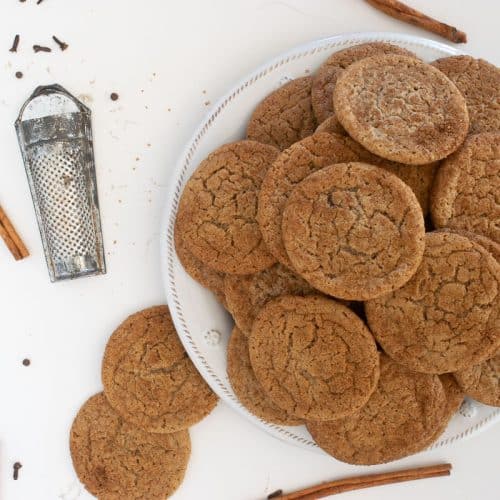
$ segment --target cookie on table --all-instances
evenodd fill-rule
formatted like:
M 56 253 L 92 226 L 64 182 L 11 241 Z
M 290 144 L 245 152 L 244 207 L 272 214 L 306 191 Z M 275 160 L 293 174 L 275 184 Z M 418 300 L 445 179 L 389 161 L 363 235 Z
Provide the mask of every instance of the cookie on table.
M 485 133 L 469 136 L 461 148 L 442 163 L 437 172 L 431 194 L 431 210 L 432 220 L 437 228 L 444 227 L 469 231 L 485 236 L 500 244 L 500 206 L 498 202 L 498 193 L 500 193 L 500 132 L 494 133 Z
M 380 355 L 380 378 L 377 388 L 368 401 L 360 410 L 351 416 L 327 422 L 307 422 L 307 428 L 318 445 L 325 451 L 339 460 L 355 465 L 368 465 L 384 463 L 402 458 L 415 453 L 427 447 L 431 438 L 443 423 L 446 401 L 445 392 L 438 376 L 413 372 L 391 360 L 385 354 Z
M 239 141 L 221 147 L 207 157 L 200 165 L 186 184 L 179 203 L 175 231 L 180 233 L 186 248 L 198 259 L 211 268 L 221 273 L 248 274 L 260 271 L 269 267 L 275 263 L 275 259 L 267 249 L 256 220 L 257 198 L 264 175 L 279 153 L 276 148 L 253 141 Z
M 333 96 L 336 116 L 349 135 L 371 152 L 389 160 L 414 165 L 420 165 L 440 160 L 454 152 L 463 142 L 468 132 L 469 120 L 465 99 L 454 84 L 438 69 L 417 59 L 399 55 L 382 55 L 363 59 L 349 66 L 337 80 Z
M 470 133 L 491 132 L 500 130 L 500 69 L 484 60 L 465 55 L 442 58 L 431 64 L 437 68 L 445 74 L 457 87 L 464 96 L 467 104 L 470 120 Z
M 225 280 L 225 292 L 227 299 L 228 309 L 238 326 L 245 335 L 249 334 L 254 319 L 259 310 L 271 299 L 281 295 L 306 295 L 314 292 L 313 288 L 302 278 L 284 266 L 279 263 L 259 273 L 244 276 L 228 275 Z
M 178 258 L 186 272 L 196 281 L 209 290 L 213 292 L 219 301 L 226 307 L 226 301 L 224 291 L 224 273 L 219 272 L 212 269 L 203 262 L 194 256 L 187 248 L 183 241 L 179 231 L 175 231 L 174 234 L 175 247 Z
M 248 340 L 241 330 L 236 327 L 233 330 L 229 341 L 227 353 L 227 371 L 230 383 L 240 402 L 252 413 L 265 421 L 279 425 L 301 425 L 304 421 L 290 414 L 285 411 L 274 404 L 273 402 L 267 395 L 256 378 L 251 365 L 248 348 Z
M 318 296 L 299 297 L 295 296 L 282 296 L 267 303 L 259 312 L 253 324 L 249 342 L 250 359 L 256 377 L 271 400 L 278 406 L 288 413 L 307 420 L 330 420 L 354 413 L 365 404 L 376 386 L 379 373 L 379 359 L 375 342 L 367 327 L 350 309 L 334 300 Z
M 113 408 L 128 422 L 148 432 L 157 433 L 169 433 L 188 428 L 201 420 L 211 412 L 217 403 L 218 399 L 195 368 L 184 349 L 179 339 L 166 306 L 156 306 L 131 315 L 117 328 L 108 341 L 105 351 L 102 366 L 102 379 L 106 396 Z
M 126 422 L 110 406 L 102 392 L 88 399 L 79 411 L 73 423 L 70 434 L 70 451 L 75 470 L 81 482 L 90 493 L 103 500 L 133 499 L 146 498 L 150 500 L 162 500 L 171 496 L 181 483 L 184 477 L 191 451 L 189 431 L 182 431 L 166 434 L 155 434 L 146 432 Z
M 252 140 L 271 145 L 281 150 L 285 149 L 294 143 L 313 134 L 317 124 L 313 112 L 311 102 L 311 95 L 312 77 L 302 77 L 290 81 L 266 97 L 257 107 L 251 117 L 247 129 L 247 138 Z
M 340 135 L 347 135 L 345 130 L 340 123 L 334 113 L 317 126 L 315 133 L 322 133 L 322 132 L 339 134 Z
M 423 215 L 419 203 L 410 188 L 396 176 L 383 169 L 367 164 L 354 162 L 332 165 L 312 174 L 296 186 L 288 199 L 283 215 L 283 240 L 289 257 L 295 270 L 313 286 L 324 293 L 348 300 L 366 300 L 386 294 L 404 285 L 416 271 L 423 257 L 425 232 Z
M 500 407 L 500 348 L 493 357 L 479 364 L 466 368 L 463 370 L 455 372 L 454 375 L 459 385 L 466 394 L 476 400 L 487 405 Z
M 401 288 L 391 293 L 365 303 L 365 310 L 370 328 L 385 352 L 399 363 L 419 372 L 440 374 L 465 369 L 491 357 L 500 344 L 500 266 L 483 247 L 461 235 L 444 232 L 427 233 L 425 241 L 426 246 L 422 263 L 413 278 Z
M 411 57 L 416 57 L 414 54 L 398 46 L 382 42 L 372 42 L 353 46 L 334 53 L 322 64 L 314 76 L 311 95 L 312 99 L 312 104 L 315 115 L 319 123 L 323 122 L 329 118 L 334 112 L 332 98 L 336 82 L 339 77 L 346 68 L 358 60 L 375 55 L 390 54 L 399 54 Z

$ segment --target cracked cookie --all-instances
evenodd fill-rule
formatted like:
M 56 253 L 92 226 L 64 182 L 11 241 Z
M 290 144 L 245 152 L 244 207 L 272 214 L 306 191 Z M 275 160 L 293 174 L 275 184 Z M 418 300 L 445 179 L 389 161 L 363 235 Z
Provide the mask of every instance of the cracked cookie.
M 458 234 L 464 236 L 469 239 L 476 242 L 488 251 L 495 259 L 500 264 L 500 244 L 482 235 L 481 235 L 467 231 L 459 230 L 454 230 L 446 228 L 443 228 L 436 231 L 450 232 Z
M 340 123 L 334 114 L 326 119 L 316 128 L 315 133 L 320 133 L 324 132 L 329 133 L 335 133 L 341 135 L 347 135 L 345 130 Z
M 424 250 L 424 221 L 421 209 L 415 196 L 409 187 L 396 176 L 378 167 L 362 163 L 345 163 L 330 166 L 310 175 L 295 187 L 288 200 L 283 215 L 283 240 L 289 257 L 295 270 L 317 289 L 327 294 L 349 300 L 367 300 L 390 292 L 404 285 L 418 269 Z
M 455 372 L 454 375 L 459 385 L 467 395 L 482 403 L 493 406 L 500 407 L 500 348 L 492 358 L 479 364 L 472 366 L 460 371 Z
M 384 55 L 370 57 L 359 61 L 348 67 L 337 80 L 333 96 L 336 116 L 349 135 L 373 153 L 390 160 L 413 165 L 421 165 L 439 160 L 454 152 L 464 140 L 469 128 L 469 120 L 465 99 L 454 84 L 438 69 L 417 59 L 399 55 Z
M 228 308 L 236 323 L 245 335 L 249 335 L 254 318 L 260 309 L 271 299 L 281 295 L 306 295 L 314 292 L 313 288 L 302 278 L 279 263 L 259 273 L 244 276 L 228 275 L 225 280 L 225 292 L 227 299 Z
M 273 147 L 253 141 L 241 141 L 220 147 L 203 161 L 186 184 L 180 200 L 175 229 L 179 232 L 186 247 L 194 256 L 219 273 L 248 274 L 260 271 L 274 264 L 276 259 L 268 252 L 255 217 L 257 210 L 257 199 L 262 180 L 267 170 L 280 152 Z
M 303 420 L 291 415 L 273 403 L 273 402 L 267 395 L 256 378 L 251 365 L 248 348 L 248 341 L 246 337 L 240 329 L 235 327 L 232 332 L 229 341 L 227 353 L 227 373 L 232 387 L 240 402 L 252 413 L 263 420 L 279 425 L 286 425 L 293 426 L 302 424 Z
M 413 190 L 422 208 L 424 215 L 428 213 L 429 195 L 437 164 L 430 164 L 416 167 L 393 162 L 381 158 L 368 151 L 349 137 L 325 133 L 318 133 L 293 145 L 281 153 L 267 172 L 260 189 L 257 217 L 264 239 L 269 250 L 280 262 L 288 267 L 293 268 L 284 245 L 282 235 L 282 225 L 283 211 L 290 194 L 295 186 L 309 175 L 331 164 L 358 161 L 381 167 L 397 176 Z
M 80 480 L 88 491 L 102 500 L 162 500 L 173 494 L 183 480 L 191 451 L 189 432 L 183 431 L 167 434 L 152 434 L 139 429 L 123 420 L 110 406 L 102 392 L 88 399 L 79 411 L 73 423 L 70 434 L 70 449 L 74 467 Z
M 157 306 L 136 313 L 126 319 L 114 332 L 107 343 L 102 364 L 102 379 L 106 396 L 113 408 L 127 421 L 146 431 L 156 433 L 168 433 L 187 428 L 198 422 L 210 413 L 217 404 L 218 399 L 195 368 L 180 342 L 166 306 Z
M 209 290 L 213 292 L 219 301 L 226 307 L 227 307 L 224 291 L 224 274 L 214 270 L 209 267 L 191 253 L 186 247 L 182 240 L 181 233 L 175 230 L 174 235 L 175 247 L 178 258 L 184 269 L 193 279 Z
M 367 327 L 350 309 L 334 300 L 318 296 L 299 297 L 295 296 L 282 296 L 267 303 L 256 316 L 249 339 L 250 360 L 257 379 L 273 402 L 288 413 L 307 420 L 330 420 L 351 414 L 365 404 L 376 386 L 379 373 L 379 360 L 375 342 Z
M 341 419 L 324 422 L 308 422 L 307 427 L 313 438 L 322 449 L 339 460 L 352 464 L 365 465 L 384 463 L 402 458 L 426 448 L 431 438 L 436 432 L 443 420 L 443 414 L 446 403 L 445 392 L 438 376 L 412 372 L 406 368 L 392 361 L 382 353 L 380 357 L 380 376 L 377 388 L 364 407 L 354 414 Z
M 336 82 L 339 77 L 346 68 L 358 60 L 375 55 L 390 54 L 399 54 L 411 57 L 417 57 L 412 53 L 393 44 L 379 42 L 356 45 L 333 53 L 320 67 L 314 76 L 311 95 L 313 109 L 318 122 L 324 122 L 334 113 L 332 97 Z
M 266 97 L 257 107 L 251 117 L 247 129 L 247 138 L 252 140 L 271 145 L 281 150 L 285 149 L 294 143 L 313 134 L 316 127 L 316 121 L 312 110 L 311 95 L 312 77 L 302 77 L 290 81 Z
M 398 290 L 365 303 L 365 310 L 370 328 L 386 353 L 398 362 L 416 371 L 427 373 L 438 373 L 455 372 L 488 359 L 500 345 L 500 266 L 482 246 L 458 234 L 443 232 L 433 232 L 426 235 L 426 247 L 421 265 L 411 280 Z
M 469 133 L 492 132 L 500 130 L 500 70 L 495 66 L 482 59 L 476 59 L 470 56 L 463 55 L 443 58 L 431 63 L 446 75 L 457 87 L 464 96 L 467 104 L 470 120 L 470 128 Z
M 500 191 L 500 133 L 484 133 L 469 136 L 461 148 L 442 163 L 437 172 L 431 194 L 431 210 L 432 220 L 437 228 L 445 227 L 466 230 L 483 235 L 500 244 L 500 206 L 498 202 L 498 195 Z

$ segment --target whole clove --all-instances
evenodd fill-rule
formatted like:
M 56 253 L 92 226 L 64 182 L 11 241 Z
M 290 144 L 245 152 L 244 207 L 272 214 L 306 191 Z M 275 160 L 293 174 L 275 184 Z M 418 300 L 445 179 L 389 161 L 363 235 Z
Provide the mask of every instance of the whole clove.
M 15 462 L 13 465 L 13 478 L 14 480 L 18 480 L 19 475 L 19 471 L 22 467 L 22 464 L 19 462 Z
M 12 46 L 9 50 L 11 52 L 17 52 L 20 40 L 20 35 L 18 34 L 16 34 L 14 38 Z
M 66 50 L 69 46 L 68 44 L 63 41 L 62 41 L 55 36 L 55 35 L 51 37 L 57 45 L 58 45 L 61 50 L 62 51 Z
M 52 49 L 48 47 L 37 45 L 33 45 L 33 49 L 35 53 L 42 52 L 52 52 Z

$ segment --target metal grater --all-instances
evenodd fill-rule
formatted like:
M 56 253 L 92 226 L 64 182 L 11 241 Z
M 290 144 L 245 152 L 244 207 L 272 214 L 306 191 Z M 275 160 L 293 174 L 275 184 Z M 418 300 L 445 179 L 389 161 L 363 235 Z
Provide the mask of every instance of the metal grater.
M 51 282 L 106 273 L 96 180 L 91 125 L 91 111 L 59 85 L 50 85 L 37 88 L 22 108 L 15 124 L 43 244 Z

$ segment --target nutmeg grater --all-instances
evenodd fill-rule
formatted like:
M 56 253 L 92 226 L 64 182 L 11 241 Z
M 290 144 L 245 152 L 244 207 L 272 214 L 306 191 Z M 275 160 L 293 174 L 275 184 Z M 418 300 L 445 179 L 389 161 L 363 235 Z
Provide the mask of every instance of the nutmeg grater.
M 55 84 L 38 87 L 22 107 L 15 125 L 27 175 L 51 281 L 57 281 L 106 273 L 98 198 L 91 127 L 91 111 L 61 86 Z

